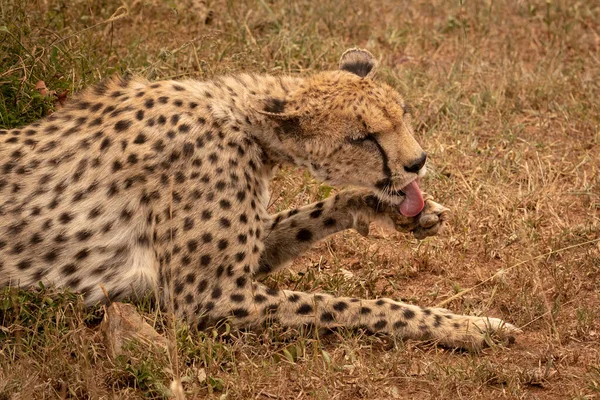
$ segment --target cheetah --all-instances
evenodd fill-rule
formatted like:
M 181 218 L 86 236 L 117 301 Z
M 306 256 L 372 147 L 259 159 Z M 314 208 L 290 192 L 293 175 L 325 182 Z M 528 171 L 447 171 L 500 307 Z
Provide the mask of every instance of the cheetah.
M 426 154 L 414 138 L 409 107 L 393 88 L 374 79 L 377 61 L 366 49 L 348 49 L 341 57 L 338 70 L 321 72 L 307 78 L 242 74 L 201 81 L 194 80 L 149 82 L 139 78 L 112 78 L 84 91 L 63 108 L 43 120 L 19 129 L 0 130 L 0 286 L 30 287 L 40 282 L 81 292 L 88 305 L 154 290 L 161 304 L 173 304 L 176 315 L 202 329 L 225 320 L 242 329 L 257 329 L 274 320 L 284 327 L 357 328 L 407 339 L 430 340 L 452 347 L 480 348 L 490 332 L 515 332 L 519 329 L 499 319 L 458 315 L 443 309 L 419 307 L 390 299 L 362 299 L 271 288 L 260 282 L 263 277 L 281 268 L 310 248 L 313 243 L 337 232 L 351 228 L 367 236 L 370 222 L 379 221 L 420 238 L 437 234 L 446 222 L 448 210 L 422 193 L 416 180 L 425 174 Z M 306 169 L 317 179 L 331 185 L 353 187 L 319 202 L 272 215 L 268 214 L 269 180 L 276 168 L 287 163 Z

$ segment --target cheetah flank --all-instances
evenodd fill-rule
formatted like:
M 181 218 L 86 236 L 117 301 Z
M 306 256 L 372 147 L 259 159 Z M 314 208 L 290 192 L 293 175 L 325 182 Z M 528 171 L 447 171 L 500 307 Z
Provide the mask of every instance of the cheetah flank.
M 312 244 L 336 232 L 353 228 L 366 235 L 370 221 L 385 222 L 420 238 L 437 233 L 446 220 L 446 209 L 422 194 L 415 180 L 425 174 L 426 155 L 412 135 L 410 114 L 401 96 L 390 87 L 372 80 L 376 62 L 368 51 L 351 49 L 342 54 L 339 70 L 319 73 L 309 78 L 242 75 L 224 77 L 209 81 L 166 81 L 151 83 L 138 79 L 115 79 L 86 90 L 62 110 L 41 121 L 19 129 L 0 131 L 0 233 L 0 285 L 33 286 L 39 281 L 82 292 L 88 305 L 105 299 L 104 288 L 111 300 L 153 289 L 165 305 L 173 301 L 176 313 L 201 327 L 226 319 L 237 327 L 258 328 L 271 319 L 291 328 L 309 324 L 324 328 L 357 327 L 407 338 L 434 340 L 449 346 L 479 348 L 490 331 L 518 331 L 499 319 L 457 315 L 443 309 L 425 308 L 386 299 L 368 300 L 269 288 L 257 281 L 305 252 Z M 318 180 L 334 185 L 350 185 L 361 188 L 344 191 L 323 201 L 273 215 L 267 214 L 268 184 L 274 168 L 285 163 L 307 168 Z

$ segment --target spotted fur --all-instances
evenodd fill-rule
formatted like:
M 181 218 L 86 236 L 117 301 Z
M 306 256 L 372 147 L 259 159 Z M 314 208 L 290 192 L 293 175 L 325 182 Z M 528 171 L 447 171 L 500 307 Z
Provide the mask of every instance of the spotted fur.
M 302 254 L 316 241 L 341 230 L 353 228 L 367 235 L 369 222 L 380 220 L 419 237 L 436 234 L 445 221 L 446 210 L 428 198 L 423 212 L 415 217 L 403 217 L 397 210 L 403 199 L 402 187 L 425 173 L 425 155 L 413 136 L 408 108 L 397 91 L 372 79 L 376 63 L 369 52 L 352 48 L 341 57 L 340 70 L 323 72 L 307 78 L 262 76 L 243 74 L 202 82 L 194 80 L 149 82 L 137 78 L 108 80 L 80 94 L 64 109 L 43 120 L 19 129 L 0 130 L 0 285 L 32 286 L 39 281 L 83 292 L 88 305 L 105 299 L 104 289 L 111 300 L 153 289 L 164 303 L 173 301 L 177 314 L 202 327 L 228 318 L 236 327 L 259 327 L 272 318 L 284 326 L 361 327 L 373 332 L 383 332 L 405 338 L 432 339 L 451 346 L 479 347 L 487 331 L 503 327 L 502 320 L 456 315 L 441 309 L 424 308 L 387 299 L 368 300 L 268 288 L 257 280 Z M 307 168 L 316 178 L 334 185 L 353 185 L 361 188 L 345 191 L 323 201 L 274 215 L 267 214 L 268 185 L 275 166 L 288 163 Z

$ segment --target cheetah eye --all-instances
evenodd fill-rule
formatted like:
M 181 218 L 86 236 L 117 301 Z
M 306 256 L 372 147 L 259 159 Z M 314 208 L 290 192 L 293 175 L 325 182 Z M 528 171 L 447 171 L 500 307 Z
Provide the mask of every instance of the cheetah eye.
M 406 103 L 405 102 L 402 106 L 403 112 L 405 114 L 412 114 L 413 110 L 412 106 L 410 104 Z
M 356 145 L 364 143 L 367 141 L 372 141 L 376 140 L 376 134 L 374 133 L 366 133 L 362 135 L 357 137 L 351 137 L 347 138 L 347 140 L 350 144 L 354 144 Z

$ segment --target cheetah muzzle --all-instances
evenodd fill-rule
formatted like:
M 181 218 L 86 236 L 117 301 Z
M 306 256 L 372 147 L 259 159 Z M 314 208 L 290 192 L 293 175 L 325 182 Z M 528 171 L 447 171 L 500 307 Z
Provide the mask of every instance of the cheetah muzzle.
M 422 193 L 416 180 L 425 174 L 426 155 L 413 136 L 410 111 L 397 91 L 373 79 L 377 63 L 369 52 L 352 48 L 342 55 L 339 70 L 322 72 L 307 78 L 242 74 L 203 82 L 193 80 L 150 82 L 139 79 L 110 79 L 83 92 L 64 108 L 45 119 L 20 129 L 0 130 L 0 216 L 0 284 L 26 287 L 41 282 L 82 292 L 88 305 L 106 299 L 103 289 L 112 300 L 153 290 L 165 305 L 173 301 L 177 315 L 203 327 L 225 319 L 237 327 L 258 328 L 271 319 L 286 327 L 302 326 L 363 328 L 404 338 L 435 340 L 447 346 L 480 348 L 490 332 L 516 332 L 516 328 L 498 319 L 453 314 L 443 309 L 425 308 L 388 299 L 370 300 L 268 288 L 256 279 L 278 270 L 310 248 L 313 243 L 341 230 L 355 229 L 366 236 L 371 222 L 378 221 L 421 238 L 437 234 L 446 222 L 447 210 Z M 331 185 L 356 187 L 309 205 L 271 215 L 267 213 L 269 180 L 276 166 L 289 163 L 306 169 L 316 178 Z

